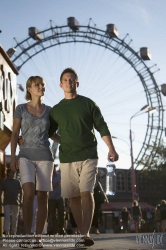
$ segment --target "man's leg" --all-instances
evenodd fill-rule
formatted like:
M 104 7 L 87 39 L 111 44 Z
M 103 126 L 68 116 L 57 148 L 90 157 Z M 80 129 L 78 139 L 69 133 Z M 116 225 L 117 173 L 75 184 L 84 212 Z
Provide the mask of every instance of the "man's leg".
M 11 229 L 11 234 L 16 235 L 17 231 L 18 218 L 19 212 L 19 206 L 17 205 L 11 205 L 11 214 L 12 218 Z
M 10 205 L 4 205 L 4 232 L 8 234 L 10 234 Z
M 77 225 L 77 227 L 79 231 L 83 236 L 84 232 L 83 217 L 82 205 L 81 198 L 81 196 L 76 197 L 70 198 L 70 200 L 71 210 L 75 221 Z
M 65 219 L 65 213 L 64 202 L 63 198 L 61 198 L 57 200 L 56 201 L 58 213 L 58 221 L 59 229 L 59 233 L 63 233 L 61 234 L 65 233 L 64 226 L 65 222 L 64 217 Z
M 49 215 L 51 219 L 50 221 L 51 223 L 52 230 L 51 234 L 53 234 L 57 233 L 57 228 L 59 227 L 57 227 L 56 212 L 56 200 L 52 199 L 48 199 L 48 207 Z
M 89 237 L 89 230 L 90 230 L 93 217 L 94 209 L 95 206 L 94 203 L 93 193 L 96 180 L 97 170 L 97 164 L 98 160 L 96 159 L 88 159 L 84 161 L 83 161 L 81 166 L 80 177 L 80 181 L 79 185 L 80 189 L 82 203 L 83 223 L 84 227 L 83 232 L 83 234 Z
M 83 217 L 83 223 L 84 227 L 83 231 L 83 235 L 89 236 L 89 232 L 90 230 L 93 217 L 94 209 L 94 202 L 93 193 L 92 193 L 88 191 L 84 192 L 81 192 L 82 205 Z

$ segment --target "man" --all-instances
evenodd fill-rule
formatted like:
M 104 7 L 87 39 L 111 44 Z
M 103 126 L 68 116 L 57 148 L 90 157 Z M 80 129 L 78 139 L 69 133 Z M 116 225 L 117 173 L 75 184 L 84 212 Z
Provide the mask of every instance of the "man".
M 90 238 L 89 233 L 93 216 L 94 208 L 93 192 L 96 178 L 98 158 L 97 151 L 97 141 L 94 132 L 94 128 L 99 132 L 102 138 L 107 145 L 109 150 L 108 155 L 108 160 L 112 157 L 113 161 L 117 161 L 119 156 L 115 150 L 109 130 L 99 109 L 95 103 L 91 99 L 77 94 L 77 88 L 79 85 L 77 73 L 72 68 L 67 68 L 62 73 L 60 77 L 60 86 L 64 92 L 65 98 L 52 108 L 50 112 L 50 127 L 49 134 L 52 139 L 60 143 L 59 153 L 61 176 L 62 198 L 70 198 L 72 212 L 78 228 L 81 234 L 85 235 L 84 240 L 84 246 L 90 246 L 94 244 L 93 240 Z M 58 128 L 61 135 L 59 139 L 54 138 L 54 134 L 57 130 Z
M 7 178 L 3 180 L 2 181 L 0 188 L 1 205 L 5 206 L 4 207 L 4 234 L 6 235 L 10 234 L 10 213 L 12 218 L 11 225 L 11 234 L 16 235 L 17 229 L 18 218 L 19 212 L 19 205 L 21 205 L 22 195 L 22 189 L 19 180 L 13 178 L 15 173 L 11 169 L 7 169 Z M 4 192 L 4 199 L 2 203 L 2 200 L 2 192 Z
M 65 235 L 66 233 L 64 227 L 64 216 L 65 212 L 64 201 L 62 197 L 61 196 L 61 179 L 60 175 L 56 170 L 56 165 L 54 165 L 53 175 L 52 179 L 52 183 L 53 191 L 49 191 L 48 208 L 49 214 L 51 219 L 52 227 L 53 230 L 52 230 L 51 234 L 55 234 L 57 233 L 56 216 L 56 209 L 58 213 L 58 233 L 61 235 Z

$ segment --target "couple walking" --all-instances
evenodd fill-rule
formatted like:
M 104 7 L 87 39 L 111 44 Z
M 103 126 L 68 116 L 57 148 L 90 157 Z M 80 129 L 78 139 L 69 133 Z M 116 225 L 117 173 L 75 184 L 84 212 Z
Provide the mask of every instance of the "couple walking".
M 70 198 L 72 212 L 78 228 L 81 234 L 84 235 L 84 245 L 89 246 L 95 244 L 89 235 L 94 209 L 93 191 L 96 179 L 98 158 L 97 151 L 97 142 L 94 131 L 94 127 L 99 132 L 103 140 L 108 147 L 108 161 L 111 156 L 115 162 L 119 157 L 114 147 L 110 132 L 98 106 L 90 99 L 77 94 L 77 89 L 79 85 L 77 73 L 71 68 L 67 68 L 61 73 L 60 80 L 60 86 L 64 92 L 64 99 L 52 108 L 41 102 L 45 91 L 45 82 L 40 76 L 33 76 L 29 78 L 26 84 L 26 98 L 29 102 L 17 106 L 14 115 L 13 131 L 11 139 L 11 169 L 15 172 L 19 166 L 21 181 L 24 193 L 23 212 L 25 228 L 25 234 L 30 234 L 32 218 L 32 208 L 35 191 L 35 176 L 36 178 L 36 186 L 38 201 L 38 209 L 36 231 L 36 235 L 41 234 L 47 217 L 47 209 L 48 191 L 52 191 L 52 182 L 53 159 L 50 149 L 48 137 L 60 144 L 59 153 L 61 176 L 62 198 Z M 18 164 L 15 154 L 20 130 L 21 128 L 22 137 L 24 141 L 20 148 Z M 42 243 L 37 235 L 35 239 L 42 248 Z M 58 128 L 60 136 L 56 132 Z

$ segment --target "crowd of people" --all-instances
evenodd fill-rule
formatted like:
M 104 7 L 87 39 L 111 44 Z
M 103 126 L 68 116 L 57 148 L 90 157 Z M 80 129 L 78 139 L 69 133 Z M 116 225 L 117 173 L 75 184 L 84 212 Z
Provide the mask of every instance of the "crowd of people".
M 33 204 L 36 191 L 36 194 L 38 207 L 37 212 L 35 241 L 34 245 L 42 248 L 43 244 L 40 235 L 42 234 L 48 214 L 48 201 L 49 199 L 49 208 L 58 204 L 48 197 L 48 193 L 53 191 L 52 182 L 52 177 L 54 165 L 54 159 L 50 147 L 49 138 L 60 144 L 59 149 L 59 154 L 61 177 L 61 194 L 62 198 L 70 199 L 70 207 L 79 232 L 83 236 L 82 240 L 85 246 L 92 246 L 94 242 L 89 233 L 93 217 L 94 209 L 94 202 L 93 193 L 96 180 L 98 159 L 97 148 L 97 142 L 94 130 L 95 129 L 100 133 L 101 137 L 108 147 L 108 151 L 107 160 L 117 161 L 119 157 L 114 147 L 109 129 L 96 103 L 89 98 L 77 94 L 77 88 L 79 87 L 78 74 L 71 68 L 67 68 L 61 73 L 60 80 L 60 87 L 64 93 L 64 98 L 52 108 L 43 103 L 43 98 L 45 90 L 45 82 L 43 78 L 39 76 L 32 76 L 27 80 L 26 87 L 26 95 L 25 97 L 28 102 L 18 105 L 15 110 L 14 115 L 13 130 L 11 138 L 11 161 L 10 166 L 12 173 L 19 170 L 21 183 L 23 191 L 23 208 L 24 229 L 25 237 L 31 233 L 32 222 L 33 218 Z M 20 133 L 22 137 L 22 143 L 20 140 L 20 150 L 17 157 L 16 150 Z M 20 244 L 20 247 L 29 247 L 27 241 L 23 240 Z
M 155 230 L 157 232 L 166 232 L 166 201 L 162 199 L 161 203 L 156 206 L 155 210 L 148 207 L 145 209 L 141 209 L 137 201 L 134 201 L 130 210 L 125 207 L 123 207 L 121 212 L 116 216 L 113 217 L 113 228 L 115 233 L 144 232 L 151 232 Z M 61 195 L 61 180 L 60 171 L 56 169 L 58 166 L 54 164 L 52 180 L 52 184 L 53 190 L 49 192 L 48 199 L 48 216 L 43 229 L 42 234 L 47 234 L 51 235 L 58 234 L 62 235 L 71 234 L 80 234 L 79 230 L 76 223 L 71 210 L 70 199 L 63 199 Z M 6 177 L 2 182 L 0 188 L 0 196 L 4 191 L 4 200 L 1 199 L 1 203 L 4 207 L 4 212 L 5 216 L 4 221 L 4 230 L 3 234 L 6 235 L 10 234 L 13 235 L 17 234 L 17 228 L 19 211 L 22 204 L 22 188 L 19 180 L 14 177 L 15 173 L 11 169 L 7 169 L 7 173 Z M 99 234 L 102 223 L 102 219 L 101 206 L 104 202 L 108 202 L 108 199 L 99 181 L 96 181 L 94 189 L 94 197 L 95 207 L 91 227 L 91 233 Z M 37 195 L 37 191 L 35 193 L 33 204 L 33 216 L 31 230 L 32 235 L 36 234 L 36 220 L 38 208 Z M 141 227 L 141 222 L 146 223 L 146 228 Z M 133 221 L 134 228 L 130 229 L 131 223 Z

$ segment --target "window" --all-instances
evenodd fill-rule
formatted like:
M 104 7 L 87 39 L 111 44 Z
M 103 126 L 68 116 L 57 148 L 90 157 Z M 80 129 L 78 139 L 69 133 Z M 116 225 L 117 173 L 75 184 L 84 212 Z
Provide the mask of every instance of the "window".
M 127 191 L 131 191 L 132 187 L 131 178 L 131 171 L 128 171 L 127 174 Z
M 117 174 L 117 191 L 125 191 L 125 176 L 124 171 L 117 171 L 116 176 Z
M 146 185 L 145 181 L 145 177 L 142 173 L 138 173 L 138 190 L 141 191 L 145 191 L 146 187 L 145 189 L 145 183 Z

